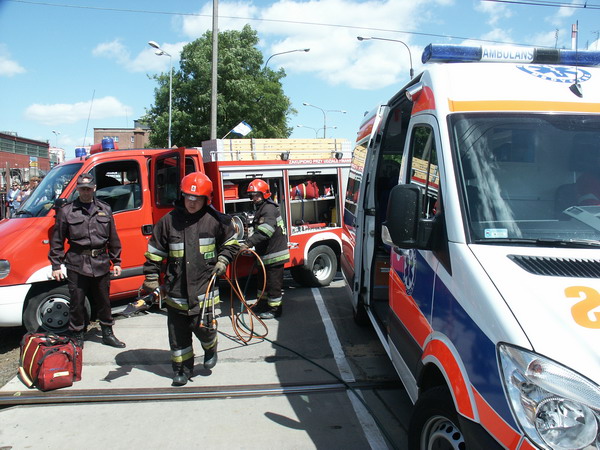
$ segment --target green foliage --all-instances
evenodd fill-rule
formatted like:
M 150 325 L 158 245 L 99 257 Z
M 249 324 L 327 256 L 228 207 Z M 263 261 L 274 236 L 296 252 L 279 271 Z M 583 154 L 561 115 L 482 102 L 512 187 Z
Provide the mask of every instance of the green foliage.
M 247 24 L 241 31 L 227 31 L 219 33 L 219 47 L 217 93 L 217 138 L 221 138 L 240 122 L 245 121 L 254 128 L 248 137 L 261 138 L 288 138 L 292 131 L 287 125 L 288 116 L 297 113 L 291 106 L 290 100 L 284 93 L 280 80 L 286 76 L 282 68 L 276 72 L 268 68 L 262 70 L 263 56 L 256 47 L 258 43 L 257 33 Z M 207 31 L 202 37 L 186 45 L 182 50 L 179 70 L 173 70 L 172 91 L 172 146 L 201 146 L 202 141 L 210 139 L 211 87 L 212 33 Z M 151 147 L 166 147 L 168 141 L 169 101 L 169 72 L 152 77 L 159 83 L 155 93 L 155 101 L 142 120 L 151 128 L 150 143 Z M 229 134 L 229 138 L 239 136 Z

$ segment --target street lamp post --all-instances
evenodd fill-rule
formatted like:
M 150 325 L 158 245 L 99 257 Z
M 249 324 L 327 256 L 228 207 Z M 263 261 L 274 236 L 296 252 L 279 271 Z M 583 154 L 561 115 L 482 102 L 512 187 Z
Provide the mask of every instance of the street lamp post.
M 315 133 L 315 138 L 318 138 L 318 135 L 319 131 L 324 130 L 324 128 L 316 128 L 303 125 L 296 125 L 296 127 L 303 128 L 307 128 L 313 130 Z M 329 129 L 335 129 L 339 128 L 336 126 L 332 126 L 334 127 L 329 127 Z
M 400 40 L 392 39 L 377 37 L 367 37 L 357 36 L 358 41 L 371 40 L 378 40 L 396 42 L 403 44 L 406 48 L 408 52 L 409 55 L 410 69 L 409 73 L 411 80 L 414 76 L 414 71 L 412 61 L 412 57 L 410 49 L 406 43 Z
M 295 52 L 309 52 L 310 50 L 310 48 L 306 48 L 304 49 L 298 49 L 281 52 L 272 54 L 266 61 L 263 68 L 263 72 L 267 67 L 268 63 L 272 57 L 280 55 Z
M 163 56 L 164 55 L 169 57 L 170 68 L 169 71 L 169 111 L 168 134 L 168 148 L 171 148 L 171 137 L 172 115 L 172 72 L 173 74 L 172 67 L 172 56 L 168 53 L 162 49 L 160 47 L 155 41 L 149 41 L 148 44 L 152 47 L 156 49 L 155 54 L 159 56 Z
M 326 110 L 317 106 L 311 104 L 306 102 L 302 102 L 304 106 L 309 106 L 320 110 L 323 114 L 324 121 L 323 132 L 323 136 L 324 140 L 326 138 L 327 122 L 327 113 L 330 112 L 338 112 L 343 114 L 347 114 L 345 110 Z
M 58 135 L 61 134 L 60 131 L 52 130 L 52 133 L 55 134 L 55 147 L 58 148 Z

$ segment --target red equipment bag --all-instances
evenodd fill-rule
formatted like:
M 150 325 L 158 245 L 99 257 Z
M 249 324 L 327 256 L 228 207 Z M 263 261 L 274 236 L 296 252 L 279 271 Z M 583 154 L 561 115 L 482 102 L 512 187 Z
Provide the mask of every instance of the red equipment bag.
M 319 189 L 316 181 L 309 180 L 291 188 L 291 195 L 292 199 L 314 199 L 319 197 Z
M 81 380 L 82 364 L 82 350 L 71 338 L 44 333 L 26 333 L 21 342 L 20 364 L 18 372 L 21 380 L 28 388 L 34 386 L 42 391 L 46 391 L 71 386 L 73 382 Z

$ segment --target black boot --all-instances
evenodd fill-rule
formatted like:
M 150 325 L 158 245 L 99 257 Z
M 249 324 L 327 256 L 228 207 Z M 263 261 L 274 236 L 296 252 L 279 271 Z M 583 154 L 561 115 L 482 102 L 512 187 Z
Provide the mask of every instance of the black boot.
M 211 349 L 205 350 L 204 361 L 203 365 L 205 369 L 211 369 L 215 367 L 217 363 L 218 359 L 217 346 L 216 343 Z
M 281 305 L 271 307 L 266 311 L 262 312 L 257 316 L 261 318 L 261 319 L 265 319 L 265 320 L 277 318 L 281 316 L 282 312 L 282 305 L 280 304 Z
M 177 372 L 175 372 L 173 378 L 172 382 L 172 386 L 184 386 L 186 383 L 187 385 L 188 377 L 181 371 Z
M 125 348 L 126 344 L 118 340 L 113 333 L 112 326 L 105 325 L 101 325 L 102 335 L 102 344 L 118 348 Z
M 251 307 L 253 312 L 257 315 L 266 311 L 269 309 L 268 302 L 266 298 L 264 298 L 256 301 Z

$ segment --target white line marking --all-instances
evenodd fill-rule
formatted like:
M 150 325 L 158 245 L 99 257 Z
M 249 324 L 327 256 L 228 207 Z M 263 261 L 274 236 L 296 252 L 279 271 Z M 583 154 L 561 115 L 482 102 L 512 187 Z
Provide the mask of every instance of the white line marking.
M 323 300 L 322 296 L 317 288 L 312 288 L 311 290 L 322 319 L 330 346 L 332 349 L 336 363 L 340 372 L 342 380 L 348 383 L 356 381 L 352 371 L 345 357 L 342 346 L 336 333 L 335 328 Z M 354 393 L 346 391 L 366 438 L 372 449 L 386 449 L 388 448 L 379 428 L 363 404 L 355 396 L 361 394 L 358 392 Z

